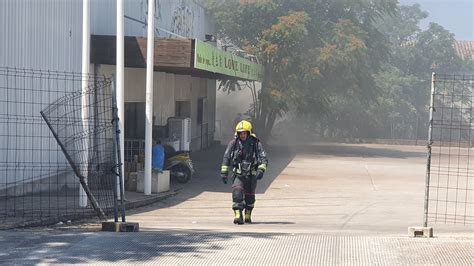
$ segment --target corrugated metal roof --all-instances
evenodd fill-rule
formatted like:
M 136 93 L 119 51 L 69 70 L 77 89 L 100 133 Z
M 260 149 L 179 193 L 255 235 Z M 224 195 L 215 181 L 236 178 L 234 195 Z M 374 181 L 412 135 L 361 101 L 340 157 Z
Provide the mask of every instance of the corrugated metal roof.
M 463 59 L 467 59 L 474 60 L 474 41 L 455 41 L 454 46 L 455 49 L 458 55 Z

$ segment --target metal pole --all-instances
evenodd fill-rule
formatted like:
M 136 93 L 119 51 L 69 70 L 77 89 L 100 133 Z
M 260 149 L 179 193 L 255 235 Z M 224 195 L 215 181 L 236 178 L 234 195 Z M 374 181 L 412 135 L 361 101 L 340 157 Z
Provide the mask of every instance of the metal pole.
M 120 177 L 118 169 L 120 169 L 120 161 L 118 152 L 117 148 L 120 140 L 118 135 L 119 133 L 118 118 L 116 98 L 116 91 L 114 77 L 112 77 L 112 105 L 113 113 L 112 111 L 113 118 L 112 122 L 113 122 L 114 131 L 113 146 L 113 156 L 115 165 L 113 171 L 114 169 L 115 179 L 114 177 L 113 182 L 114 208 L 114 220 L 117 224 L 118 220 L 118 193 L 117 189 L 119 185 L 119 179 Z
M 113 202 L 116 204 L 117 200 L 120 199 L 121 212 L 122 222 L 125 222 L 125 216 L 124 193 L 124 184 L 122 183 L 123 177 L 122 167 L 121 160 L 122 162 L 121 151 L 120 142 L 120 138 L 121 132 L 119 128 L 119 121 L 117 105 L 117 91 L 115 85 L 115 81 L 112 84 L 112 97 L 113 117 L 115 133 L 114 142 L 114 156 L 116 164 L 116 176 L 114 189 L 114 193 L 116 197 Z M 115 208 L 114 213 L 115 222 L 118 222 L 118 206 L 114 205 Z M 117 191 L 119 192 L 117 196 Z
M 154 0 L 148 0 L 148 20 L 147 43 L 147 58 L 146 81 L 146 106 L 145 129 L 145 154 L 144 177 L 144 195 L 151 195 L 151 191 L 152 157 L 152 138 L 153 100 L 153 96 L 154 52 L 154 13 L 155 9 Z
M 124 184 L 123 179 L 124 181 L 123 173 L 122 168 L 123 170 L 123 164 L 118 167 L 119 173 L 118 177 L 119 181 L 120 192 L 119 197 L 120 195 L 121 208 L 122 222 L 125 222 L 125 211 L 124 192 Z M 123 150 L 120 145 L 117 145 L 117 151 L 118 161 L 121 162 L 122 162 L 122 152 Z M 123 134 L 120 131 L 119 130 L 118 132 L 119 136 Z M 117 140 L 120 140 L 120 137 L 118 137 Z
M 90 64 L 89 60 L 90 56 L 90 0 L 83 0 L 83 19 L 82 46 L 82 82 L 81 86 L 82 90 L 81 106 L 82 114 L 82 121 L 84 126 L 84 132 L 88 132 L 89 123 L 88 118 L 89 120 L 88 105 L 89 107 L 87 91 L 89 84 Z M 86 178 L 84 181 L 87 185 L 88 168 L 89 164 L 89 140 L 86 135 L 84 139 L 85 157 L 85 164 L 83 176 Z M 79 207 L 87 207 L 87 195 L 82 186 L 79 186 Z
M 116 55 L 116 73 L 117 105 L 119 122 L 120 138 L 120 142 L 119 146 L 124 148 L 124 0 L 117 0 L 117 11 L 116 18 L 117 22 L 116 37 L 117 46 Z M 124 166 L 123 161 L 120 161 L 121 167 L 122 172 L 124 172 Z M 124 159 L 124 149 L 121 149 L 121 158 Z
M 418 143 L 418 133 L 419 121 L 418 112 L 416 112 L 416 120 L 415 135 L 415 145 L 419 144 Z
M 68 153 L 62 142 L 60 140 L 57 134 L 54 130 L 50 122 L 46 117 L 42 111 L 39 112 L 46 123 L 64 154 L 66 158 L 73 170 L 76 175 L 79 179 L 80 183 L 82 186 L 87 196 L 90 201 L 92 206 L 96 212 L 99 218 L 106 221 L 106 217 L 104 212 L 90 190 L 85 180 L 86 179 L 74 163 L 74 162 Z
M 431 88 L 430 110 L 429 115 L 429 125 L 428 142 L 427 146 L 428 150 L 427 159 L 426 174 L 425 187 L 424 210 L 423 226 L 427 228 L 428 222 L 428 210 L 429 196 L 430 174 L 430 170 L 432 150 L 432 146 L 433 140 L 432 141 L 433 118 L 433 113 L 435 110 L 434 105 L 435 85 L 436 79 L 436 75 L 433 71 L 432 75 Z

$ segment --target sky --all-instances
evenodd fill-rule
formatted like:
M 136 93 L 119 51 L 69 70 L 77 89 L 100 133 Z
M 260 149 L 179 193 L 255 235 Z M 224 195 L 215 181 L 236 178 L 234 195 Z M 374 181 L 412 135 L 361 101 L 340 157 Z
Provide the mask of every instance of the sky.
M 422 21 L 420 25 L 422 29 L 426 29 L 430 21 L 441 25 L 446 29 L 455 34 L 455 38 L 458 40 L 467 40 L 474 41 L 474 0 L 399 0 L 400 5 L 411 5 L 416 3 L 420 4 L 422 10 L 429 12 L 429 17 Z

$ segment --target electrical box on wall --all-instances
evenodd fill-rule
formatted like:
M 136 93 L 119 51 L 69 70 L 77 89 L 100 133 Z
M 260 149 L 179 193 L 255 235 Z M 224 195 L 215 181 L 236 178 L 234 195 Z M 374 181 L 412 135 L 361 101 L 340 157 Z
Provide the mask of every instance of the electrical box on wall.
M 180 141 L 180 150 L 184 151 L 188 151 L 190 150 L 191 138 L 191 118 L 171 117 L 169 118 L 168 119 L 168 137 L 172 139 L 179 139 Z

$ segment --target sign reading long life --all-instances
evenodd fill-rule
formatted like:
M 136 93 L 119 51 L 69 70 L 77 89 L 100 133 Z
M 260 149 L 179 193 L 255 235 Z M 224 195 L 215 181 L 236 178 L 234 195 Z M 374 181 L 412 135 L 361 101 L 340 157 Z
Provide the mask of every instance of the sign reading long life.
M 213 46 L 196 39 L 195 42 L 195 49 L 194 68 L 244 79 L 248 80 L 261 81 L 263 80 L 263 66 L 233 54 L 220 50 Z

